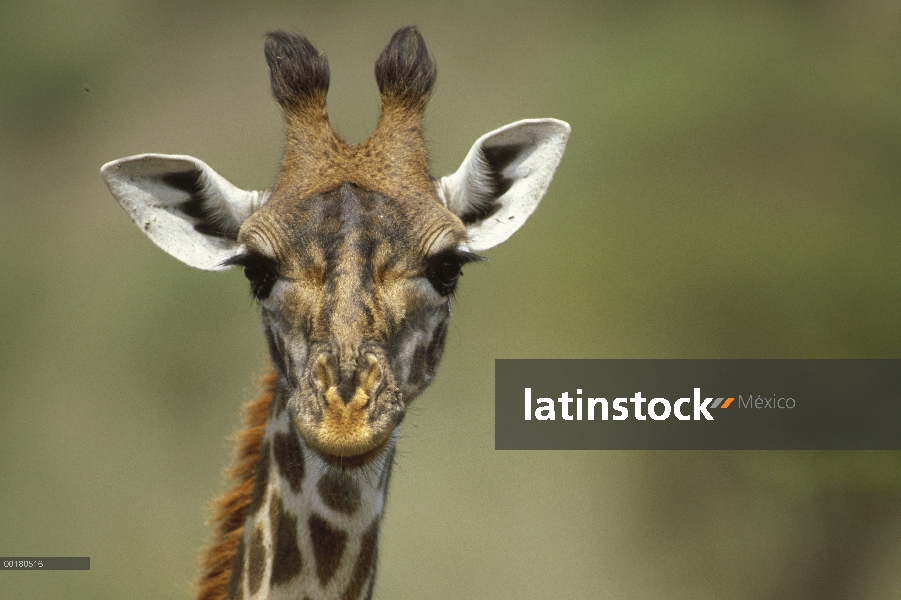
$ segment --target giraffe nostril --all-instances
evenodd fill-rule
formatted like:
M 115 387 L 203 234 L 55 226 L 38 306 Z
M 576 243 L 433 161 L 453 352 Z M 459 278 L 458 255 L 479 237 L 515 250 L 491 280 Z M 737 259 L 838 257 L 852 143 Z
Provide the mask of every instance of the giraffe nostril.
M 327 354 L 321 354 L 318 358 L 313 369 L 313 379 L 319 388 L 321 393 L 323 393 L 334 385 L 331 369 L 329 363 Z
M 381 376 L 381 370 L 377 358 L 372 354 L 366 353 L 361 361 L 361 365 L 358 372 L 359 386 L 368 393 L 376 387 Z

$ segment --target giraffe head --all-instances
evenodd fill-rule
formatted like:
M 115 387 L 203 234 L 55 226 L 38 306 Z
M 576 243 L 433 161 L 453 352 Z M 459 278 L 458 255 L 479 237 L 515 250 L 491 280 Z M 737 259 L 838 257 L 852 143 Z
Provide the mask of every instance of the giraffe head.
M 266 191 L 246 191 L 236 188 L 199 159 L 187 156 L 147 154 L 112 161 L 101 172 L 113 195 L 143 232 L 165 251 L 193 267 L 210 270 L 242 267 L 261 310 L 269 347 L 285 400 L 284 407 L 307 446 L 327 460 L 361 464 L 381 451 L 402 419 L 408 404 L 431 382 L 441 357 L 453 293 L 463 265 L 480 259 L 476 253 L 503 242 L 524 223 L 544 194 L 565 149 L 570 129 L 566 123 L 551 119 L 518 121 L 480 137 L 454 175 L 430 178 L 422 133 L 423 113 L 437 74 L 418 30 L 410 27 L 399 30 L 376 61 L 375 72 L 383 103 L 376 130 L 361 144 L 349 145 L 331 128 L 325 104 L 330 75 L 326 59 L 303 37 L 282 32 L 269 33 L 265 47 L 273 91 L 285 118 L 287 143 L 276 185 Z

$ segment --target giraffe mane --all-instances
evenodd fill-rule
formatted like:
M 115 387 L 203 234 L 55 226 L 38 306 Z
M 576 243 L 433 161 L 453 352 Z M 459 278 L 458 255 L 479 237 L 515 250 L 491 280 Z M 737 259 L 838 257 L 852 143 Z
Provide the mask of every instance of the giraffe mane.
M 268 373 L 259 378 L 260 394 L 256 399 L 244 404 L 242 426 L 235 435 L 236 449 L 233 465 L 223 473 L 233 486 L 213 502 L 213 515 L 210 524 L 215 526 L 214 538 L 203 554 L 201 560 L 201 574 L 197 584 L 196 599 L 201 600 L 225 600 L 228 594 L 233 565 L 243 533 L 248 508 L 251 500 L 258 461 L 272 400 L 276 377 L 275 371 L 271 367 Z

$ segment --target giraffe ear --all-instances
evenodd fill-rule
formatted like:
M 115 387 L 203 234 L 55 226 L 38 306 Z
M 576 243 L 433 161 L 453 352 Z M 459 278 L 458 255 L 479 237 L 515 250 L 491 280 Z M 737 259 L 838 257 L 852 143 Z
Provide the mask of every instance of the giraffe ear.
M 511 236 L 534 211 L 547 189 L 564 152 L 570 133 L 570 125 L 555 119 L 532 119 L 515 122 L 487 134 L 478 139 L 456 173 L 442 178 L 437 182 L 437 193 L 446 207 L 463 221 L 468 233 L 470 249 L 475 252 L 487 249 L 499 244 Z
M 230 183 L 203 162 L 191 156 L 151 154 L 143 154 L 109 162 L 102 167 L 101 173 L 111 193 L 141 230 L 160 248 L 190 266 L 206 270 L 222 270 L 229 267 L 220 264 L 237 253 L 237 234 L 242 223 L 269 198 L 267 193 L 241 190 Z

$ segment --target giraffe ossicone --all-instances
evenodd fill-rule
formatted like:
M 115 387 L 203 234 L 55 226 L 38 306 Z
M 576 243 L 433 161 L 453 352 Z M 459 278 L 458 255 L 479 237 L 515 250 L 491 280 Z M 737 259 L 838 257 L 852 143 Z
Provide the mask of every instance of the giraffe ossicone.
M 304 37 L 284 32 L 268 33 L 265 50 L 273 93 L 284 114 L 287 142 L 277 182 L 267 191 L 242 191 L 195 157 L 145 153 L 104 164 L 101 174 L 112 193 L 139 228 L 162 249 L 190 266 L 212 271 L 241 266 L 259 305 L 273 365 L 261 397 L 246 407 L 231 490 L 217 503 L 217 539 L 206 554 L 197 597 L 212 598 L 370 598 L 374 581 L 378 530 L 399 427 L 409 403 L 433 380 L 443 350 L 453 293 L 464 264 L 481 259 L 477 254 L 508 239 L 538 206 L 562 157 L 570 132 L 569 124 L 551 118 L 515 122 L 478 138 L 456 173 L 437 179 L 430 177 L 422 133 L 423 113 L 437 74 L 419 31 L 410 26 L 397 31 L 375 64 L 382 105 L 376 130 L 361 144 L 349 145 L 332 130 L 325 106 L 330 73 L 324 56 Z

